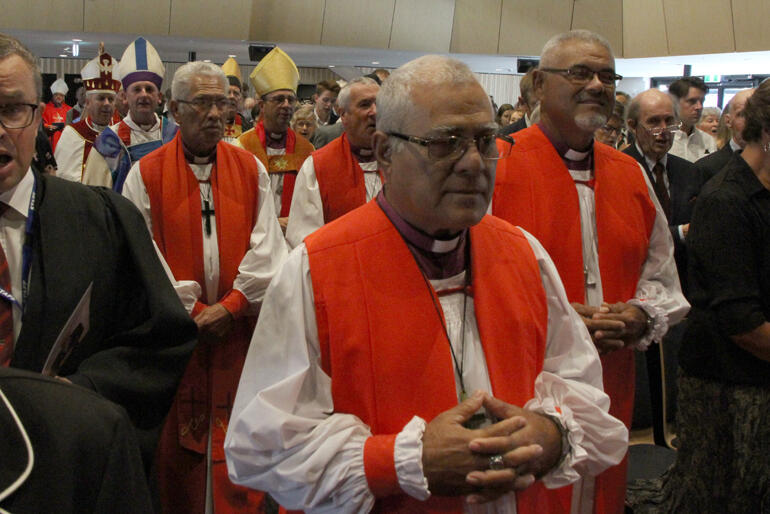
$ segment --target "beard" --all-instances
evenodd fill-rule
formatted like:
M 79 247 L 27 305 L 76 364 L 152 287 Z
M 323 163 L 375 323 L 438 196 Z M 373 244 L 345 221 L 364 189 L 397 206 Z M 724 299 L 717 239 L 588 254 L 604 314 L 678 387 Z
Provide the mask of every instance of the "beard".
M 587 132 L 592 132 L 605 125 L 608 119 L 608 115 L 601 113 L 584 113 L 576 115 L 575 119 L 576 125 L 581 129 Z

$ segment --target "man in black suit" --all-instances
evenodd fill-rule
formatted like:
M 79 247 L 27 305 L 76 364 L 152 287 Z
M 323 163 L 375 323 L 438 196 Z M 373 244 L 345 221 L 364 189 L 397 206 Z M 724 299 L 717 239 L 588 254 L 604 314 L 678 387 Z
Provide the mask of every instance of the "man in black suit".
M 24 512 L 72 514 L 112 512 L 144 514 L 152 512 L 152 504 L 135 434 L 123 409 L 94 393 L 36 373 L 0 367 L 0 453 L 0 512 Z
M 195 343 L 196 329 L 174 291 L 159 260 L 141 214 L 128 200 L 104 188 L 93 188 L 38 173 L 30 168 L 37 130 L 41 120 L 41 83 L 35 57 L 14 38 L 0 35 L 0 236 L 0 365 L 40 372 L 58 335 L 90 284 L 92 288 L 88 314 L 88 330 L 57 373 L 63 380 L 90 389 L 125 408 L 139 435 L 146 464 L 153 457 L 155 442 Z
M 517 132 L 526 128 L 536 121 L 532 120 L 533 113 L 539 102 L 535 94 L 533 79 L 534 69 L 530 69 L 521 80 L 519 85 L 520 89 L 520 94 L 517 105 L 517 108 L 524 111 L 524 116 L 515 122 L 500 129 L 500 134 L 507 135 Z
M 731 139 L 718 151 L 714 153 L 703 157 L 695 163 L 696 167 L 701 174 L 705 182 L 718 173 L 727 163 L 735 152 L 741 152 L 745 144 L 742 134 L 745 123 L 743 112 L 746 102 L 755 89 L 746 89 L 738 92 L 731 100 L 728 104 L 725 116 L 725 122 L 731 131 Z
M 632 100 L 627 111 L 627 125 L 635 137 L 635 143 L 623 151 L 633 157 L 641 164 L 648 176 L 668 220 L 670 230 L 675 243 L 675 258 L 683 290 L 686 294 L 686 249 L 685 242 L 696 197 L 702 185 L 702 181 L 693 164 L 688 161 L 668 153 L 673 143 L 673 133 L 678 127 L 673 98 L 655 88 L 641 93 Z

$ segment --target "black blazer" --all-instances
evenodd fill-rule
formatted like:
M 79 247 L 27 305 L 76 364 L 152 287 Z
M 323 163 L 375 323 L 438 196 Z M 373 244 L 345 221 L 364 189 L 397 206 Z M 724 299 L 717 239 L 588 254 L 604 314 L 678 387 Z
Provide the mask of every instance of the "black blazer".
M 700 173 L 696 168 L 693 163 L 669 153 L 667 157 L 666 171 L 669 183 L 669 189 L 671 212 L 668 222 L 672 237 L 675 244 L 675 258 L 682 288 L 686 292 L 686 285 L 687 273 L 686 269 L 687 253 L 685 242 L 679 235 L 678 225 L 689 224 L 697 196 L 704 182 Z M 622 151 L 634 158 L 642 165 L 650 180 L 654 184 L 654 177 L 644 158 L 638 151 L 636 145 L 631 145 Z
M 523 117 L 511 124 L 501 128 L 498 132 L 503 135 L 508 135 L 519 131 L 527 128 L 526 119 Z
M 734 153 L 729 142 L 715 153 L 704 156 L 695 162 L 695 166 L 703 178 L 704 183 L 714 176 L 725 167 L 732 157 Z
M 0 502 L 0 508 L 16 513 L 151 513 L 152 506 L 135 434 L 122 408 L 85 389 L 37 374 L 11 368 L 0 368 L 0 491 L 6 498 Z

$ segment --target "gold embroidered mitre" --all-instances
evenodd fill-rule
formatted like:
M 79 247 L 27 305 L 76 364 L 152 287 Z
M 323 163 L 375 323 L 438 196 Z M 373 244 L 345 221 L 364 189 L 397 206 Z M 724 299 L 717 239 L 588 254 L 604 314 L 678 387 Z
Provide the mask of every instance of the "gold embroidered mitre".
M 280 90 L 290 90 L 296 93 L 299 80 L 299 72 L 293 60 L 283 51 L 278 47 L 274 47 L 259 63 L 255 68 L 249 77 L 251 82 L 255 89 L 257 95 L 261 97 L 273 91 Z

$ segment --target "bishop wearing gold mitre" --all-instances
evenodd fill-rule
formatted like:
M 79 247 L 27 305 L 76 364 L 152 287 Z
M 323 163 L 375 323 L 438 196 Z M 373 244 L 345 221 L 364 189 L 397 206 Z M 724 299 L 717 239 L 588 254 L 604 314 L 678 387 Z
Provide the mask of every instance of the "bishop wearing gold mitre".
M 242 118 L 239 112 L 243 110 L 243 101 L 244 101 L 241 70 L 237 62 L 233 57 L 229 57 L 227 61 L 222 65 L 222 69 L 228 80 L 228 90 L 227 94 L 230 104 L 227 109 L 224 133 L 222 140 L 233 144 L 244 132 L 252 128 L 252 124 Z
M 288 127 L 297 103 L 296 91 L 299 80 L 299 73 L 294 61 L 277 46 L 267 54 L 254 69 L 249 78 L 254 88 L 260 107 L 261 117 L 252 129 L 241 135 L 238 142 L 242 147 L 251 152 L 268 168 L 276 211 L 281 225 L 285 231 L 296 175 L 305 159 L 311 154 L 314 148 L 309 141 Z

